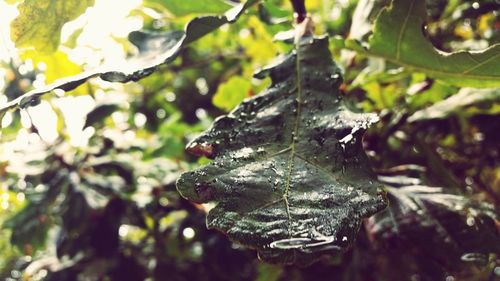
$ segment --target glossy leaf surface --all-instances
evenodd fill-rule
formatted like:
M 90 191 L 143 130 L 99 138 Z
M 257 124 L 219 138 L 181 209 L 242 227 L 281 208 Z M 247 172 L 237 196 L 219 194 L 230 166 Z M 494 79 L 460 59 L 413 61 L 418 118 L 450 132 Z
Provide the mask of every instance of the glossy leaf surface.
M 338 88 L 342 80 L 340 70 L 331 59 L 327 38 L 304 37 L 292 53 L 280 58 L 272 65 L 262 70 L 257 76 L 270 75 L 273 84 L 261 94 L 242 103 L 228 115 L 217 119 L 209 130 L 188 145 L 189 152 L 214 158 L 213 163 L 182 175 L 176 184 L 182 196 L 199 203 L 216 202 L 217 206 L 209 212 L 207 220 L 208 227 L 222 230 L 237 242 L 256 249 L 262 259 L 273 262 L 286 263 L 309 263 L 326 252 L 340 252 L 351 245 L 355 239 L 362 219 L 371 215 L 384 208 L 386 204 L 381 186 L 375 179 L 361 145 L 361 137 L 366 128 L 378 119 L 374 115 L 353 113 L 342 104 Z

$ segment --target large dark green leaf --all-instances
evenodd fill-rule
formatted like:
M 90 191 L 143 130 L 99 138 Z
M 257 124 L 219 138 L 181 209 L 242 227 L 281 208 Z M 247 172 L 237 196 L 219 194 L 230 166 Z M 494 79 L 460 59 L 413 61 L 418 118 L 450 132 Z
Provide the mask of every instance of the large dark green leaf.
M 7 110 L 26 107 L 36 103 L 40 96 L 57 89 L 68 91 L 72 90 L 84 83 L 89 79 L 95 77 L 99 77 L 105 81 L 125 83 L 131 81 L 137 81 L 151 74 L 161 65 L 169 63 L 175 59 L 182 48 L 195 41 L 225 24 L 234 22 L 247 8 L 256 2 L 256 0 L 249 0 L 244 3 L 239 4 L 225 13 L 224 16 L 207 16 L 194 18 L 186 26 L 184 31 L 174 31 L 162 33 L 140 32 L 133 32 L 129 35 L 130 41 L 138 47 L 140 52 L 137 56 L 129 59 L 125 65 L 102 66 L 102 67 L 73 76 L 58 80 L 51 84 L 39 89 L 35 89 L 11 101 L 0 107 L 0 119 Z
M 432 77 L 440 79 L 454 85 L 480 88 L 485 87 L 496 87 L 500 86 L 500 44 L 496 44 L 482 51 L 463 51 L 451 53 L 447 53 L 437 50 L 425 36 L 423 30 L 427 17 L 425 1 L 415 0 L 408 1 L 400 0 L 393 0 L 391 6 L 382 10 L 375 22 L 373 33 L 368 42 L 367 47 L 354 40 L 348 40 L 345 46 L 370 55 L 380 57 L 413 70 L 425 73 Z
M 65 23 L 74 19 L 84 12 L 90 6 L 94 5 L 94 0 L 68 0 L 64 1 L 48 0 L 26 0 L 18 6 L 20 13 L 18 17 L 11 22 L 11 36 L 17 47 L 29 47 L 33 46 L 36 50 L 45 53 L 51 53 L 56 51 L 59 45 L 61 30 Z
M 362 218 L 370 216 L 386 206 L 381 184 L 376 181 L 361 145 L 361 138 L 366 128 L 377 119 L 375 115 L 353 113 L 342 104 L 338 88 L 342 80 L 340 70 L 331 59 L 331 55 L 328 49 L 328 38 L 304 37 L 291 54 L 283 57 L 259 73 L 259 78 L 269 73 L 273 84 L 260 95 L 245 101 L 230 113 L 216 120 L 210 129 L 192 142 L 188 147 L 188 151 L 215 158 L 213 163 L 182 175 L 177 184 L 179 192 L 186 198 L 199 203 L 216 202 L 216 207 L 209 211 L 207 221 L 208 227 L 222 230 L 239 243 L 257 249 L 261 258 L 268 261 L 284 263 L 308 263 L 326 252 L 339 252 L 351 245 L 355 239 Z

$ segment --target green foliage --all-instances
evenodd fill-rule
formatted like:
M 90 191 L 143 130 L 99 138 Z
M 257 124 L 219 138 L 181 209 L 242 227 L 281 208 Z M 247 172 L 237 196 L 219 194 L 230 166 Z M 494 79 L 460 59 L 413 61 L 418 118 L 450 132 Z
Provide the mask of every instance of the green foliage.
M 137 46 L 140 52 L 138 56 L 130 59 L 126 67 L 120 66 L 106 66 L 55 81 L 55 82 L 40 89 L 35 89 L 0 107 L 0 118 L 4 115 L 7 110 L 11 109 L 28 107 L 31 104 L 36 104 L 41 96 L 54 90 L 59 90 L 68 91 L 73 90 L 85 82 L 89 79 L 97 76 L 106 81 L 115 82 L 126 82 L 139 80 L 153 73 L 159 66 L 169 63 L 176 58 L 182 47 L 195 41 L 225 24 L 233 22 L 244 12 L 247 7 L 253 4 L 256 0 L 251 0 L 239 5 L 230 10 L 223 16 L 212 16 L 198 17 L 189 22 L 186 26 L 184 31 L 174 31 L 162 33 L 138 32 L 132 32 L 129 36 L 131 42 Z
M 74 19 L 84 12 L 86 9 L 94 4 L 94 0 L 86 0 L 82 1 L 76 0 L 65 1 L 47 0 L 26 0 L 18 6 L 20 14 L 11 24 L 11 36 L 17 47 L 33 47 L 38 51 L 45 53 L 51 53 L 57 51 L 60 41 L 61 29 L 65 23 Z
M 235 76 L 230 78 L 227 82 L 220 84 L 218 89 L 212 100 L 213 104 L 217 107 L 227 112 L 231 111 L 235 107 L 242 101 L 251 94 L 252 88 L 252 84 L 247 80 L 239 76 Z
M 195 1 L 175 0 L 163 1 L 165 0 L 147 0 L 144 4 L 148 6 L 152 6 L 154 7 L 157 5 L 165 7 L 169 12 L 176 16 L 183 16 L 195 13 L 210 14 L 217 14 L 222 13 L 232 7 L 227 3 L 222 0 L 205 0 L 201 1 L 199 0 Z
M 480 106 L 483 105 L 490 109 L 492 104 L 496 104 L 500 103 L 500 89 L 496 88 L 492 89 L 482 89 L 462 88 L 458 93 L 444 100 L 437 102 L 429 107 L 416 112 L 408 119 L 409 122 L 413 122 L 432 119 L 443 119 L 447 117 L 451 114 L 466 110 L 467 107 L 470 107 L 475 105 L 479 107 L 476 111 L 481 109 Z M 490 113 L 497 114 L 498 112 L 498 106 Z
M 375 22 L 372 35 L 369 39 L 367 49 L 353 40 L 347 41 L 347 46 L 361 52 L 365 52 L 369 55 L 373 55 L 416 71 L 423 72 L 432 77 L 437 78 L 458 86 L 481 87 L 500 87 L 500 70 L 497 66 L 500 62 L 500 44 L 495 44 L 482 51 L 476 52 L 461 51 L 449 54 L 437 50 L 425 36 L 422 27 L 426 21 L 427 15 L 425 1 L 413 0 L 409 2 L 400 0 L 395 0 L 390 6 L 382 11 Z
M 128 1 L 97 3 L 85 18 L 64 26 L 66 42 L 59 46 L 61 27 L 93 4 L 87 1 L 9 1 L 0 1 L 3 19 L 13 18 L 16 6 L 21 14 L 9 26 L 16 42 L 5 41 L 0 48 L 0 198 L 0 280 L 274 280 L 355 281 L 448 280 L 485 281 L 498 279 L 500 236 L 498 232 L 500 195 L 498 69 L 499 1 L 306 0 L 306 6 L 319 37 L 308 37 L 297 46 L 293 42 L 303 25 L 294 25 L 290 0 Z M 99 19 L 95 15 L 117 15 L 127 5 L 131 13 L 111 26 L 109 18 Z M 255 252 L 265 261 L 302 263 L 303 267 L 260 262 Z M 195 158 L 183 149 L 189 144 L 188 150 L 208 157 Z M 176 180 L 183 195 L 194 201 L 185 200 L 176 189 Z M 379 121 L 368 128 L 377 113 Z M 260 79 L 251 79 L 255 69 Z

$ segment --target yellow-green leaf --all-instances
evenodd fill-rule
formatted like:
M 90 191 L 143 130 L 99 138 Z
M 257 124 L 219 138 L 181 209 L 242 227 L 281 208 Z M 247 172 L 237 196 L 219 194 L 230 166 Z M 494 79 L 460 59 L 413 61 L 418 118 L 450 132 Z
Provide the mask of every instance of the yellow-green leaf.
M 248 80 L 243 78 L 239 76 L 235 76 L 226 82 L 220 85 L 216 93 L 213 97 L 212 101 L 215 106 L 227 112 L 231 110 L 248 96 L 249 91 L 251 91 L 251 84 Z
M 60 42 L 61 29 L 65 23 L 74 19 L 80 15 L 90 6 L 94 5 L 94 0 L 67 0 L 63 1 L 51 0 L 25 0 L 18 8 L 20 13 L 18 17 L 13 20 L 11 24 L 11 37 L 17 47 L 33 47 L 37 50 L 44 53 L 51 53 L 56 51 Z
M 191 14 L 217 14 L 222 13 L 230 9 L 232 6 L 226 2 L 222 0 L 192 0 L 188 1 L 184 0 L 146 0 L 145 3 L 146 6 L 150 6 L 159 5 L 165 8 L 171 13 L 176 16 L 183 16 Z
M 45 75 L 46 77 L 46 83 L 51 83 L 58 79 L 71 75 L 76 75 L 82 71 L 82 67 L 69 60 L 69 58 L 67 54 L 61 51 L 57 51 L 54 53 L 49 55 L 43 54 L 33 50 L 28 50 L 23 52 L 21 56 L 22 60 L 31 59 L 34 65 L 38 65 L 40 63 L 44 63 L 46 67 Z

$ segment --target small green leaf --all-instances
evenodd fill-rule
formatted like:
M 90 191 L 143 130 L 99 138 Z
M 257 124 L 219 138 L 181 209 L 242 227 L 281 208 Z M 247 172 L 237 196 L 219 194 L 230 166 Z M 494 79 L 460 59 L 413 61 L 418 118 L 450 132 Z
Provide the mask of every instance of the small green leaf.
M 417 0 L 406 1 L 402 0 L 393 0 L 391 6 L 383 9 L 376 20 L 373 32 L 366 46 L 355 40 L 346 40 L 346 47 L 371 55 L 380 57 L 413 70 L 425 73 L 430 76 L 458 86 L 482 88 L 500 86 L 500 44 L 495 44 L 482 51 L 463 51 L 448 53 L 437 50 L 425 36 L 423 30 L 427 17 L 425 1 Z
M 269 1 L 264 1 L 259 4 L 258 8 L 259 18 L 264 22 L 268 24 L 277 24 L 284 23 L 290 21 L 290 11 L 285 10 L 280 7 L 274 3 L 272 3 Z
M 105 118 L 109 116 L 114 112 L 119 109 L 119 105 L 115 104 L 102 104 L 97 106 L 87 114 L 85 124 L 83 128 L 84 128 L 95 125 L 96 124 L 103 121 Z
M 213 97 L 212 101 L 215 106 L 227 112 L 231 110 L 248 96 L 252 88 L 251 84 L 248 80 L 243 78 L 239 76 L 235 76 L 226 82 L 219 85 L 219 87 L 216 93 Z
M 65 23 L 74 19 L 84 12 L 90 6 L 94 5 L 94 0 L 68 0 L 64 1 L 50 0 L 25 0 L 18 8 L 20 13 L 18 17 L 13 20 L 11 24 L 11 37 L 18 48 L 23 47 L 33 47 L 38 51 L 45 53 L 51 53 L 56 51 L 60 42 L 61 29 Z
M 190 1 L 182 0 L 148 0 L 143 3 L 147 6 L 154 4 L 160 5 L 164 7 L 171 13 L 176 16 L 183 16 L 196 13 L 197 14 L 217 14 L 222 13 L 233 7 L 226 2 L 222 0 L 188 0 Z
M 208 213 L 207 226 L 227 233 L 233 240 L 257 250 L 260 258 L 271 262 L 306 264 L 311 263 L 325 253 L 339 253 L 353 244 L 363 218 L 369 217 L 386 206 L 381 184 L 377 182 L 362 148 L 361 141 L 364 130 L 378 119 L 372 114 L 361 114 L 350 111 L 342 103 L 338 88 L 342 81 L 340 70 L 331 59 L 331 54 L 328 49 L 328 38 L 304 37 L 293 52 L 278 59 L 273 65 L 263 69 L 257 76 L 262 77 L 268 73 L 272 79 L 272 85 L 260 95 L 244 101 L 228 115 L 218 118 L 209 130 L 193 141 L 188 147 L 189 152 L 215 158 L 212 163 L 193 171 L 185 173 L 178 179 L 177 188 L 183 197 L 199 203 L 216 202 L 216 206 Z
M 496 88 L 492 89 L 482 89 L 462 88 L 457 94 L 452 96 L 429 107 L 416 112 L 408 118 L 408 122 L 413 122 L 434 119 L 443 119 L 454 113 L 461 111 L 470 106 L 481 104 L 494 104 L 500 102 L 500 89 Z

